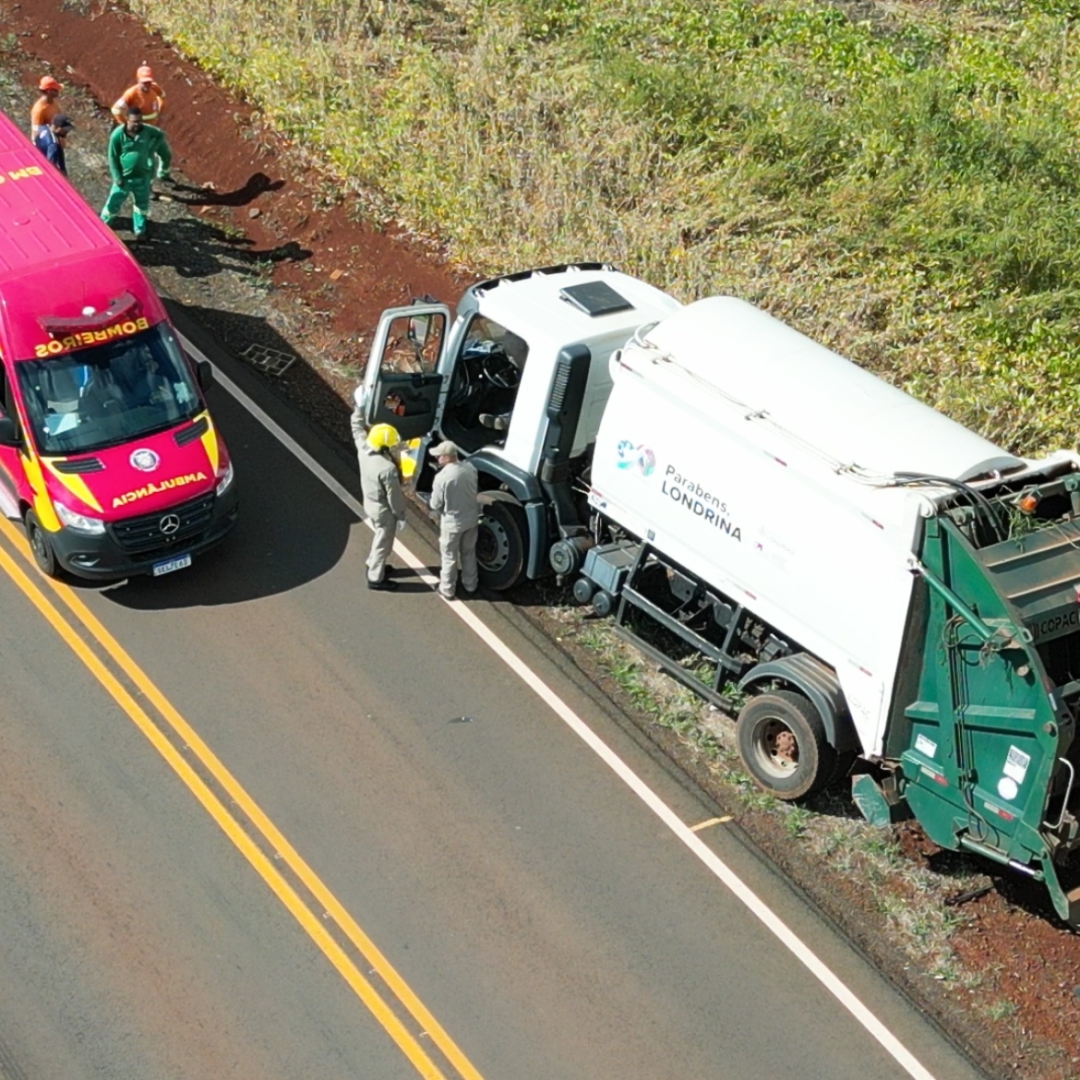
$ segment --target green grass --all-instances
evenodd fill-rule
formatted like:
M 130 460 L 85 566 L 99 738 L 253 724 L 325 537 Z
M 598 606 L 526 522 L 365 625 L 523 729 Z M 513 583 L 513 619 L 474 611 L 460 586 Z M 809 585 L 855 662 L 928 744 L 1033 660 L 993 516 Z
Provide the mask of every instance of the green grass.
M 753 300 L 1012 449 L 1029 453 L 1074 439 L 1073 417 L 1080 402 L 1078 251 L 1080 44 L 1069 20 L 1079 6 L 1059 0 L 860 5 L 738 0 L 452 0 L 367 0 L 134 0 L 137 12 L 259 106 L 265 120 L 306 144 L 338 175 L 378 196 L 387 213 L 446 241 L 455 258 L 484 273 L 583 257 L 607 258 L 683 297 L 730 291 Z
M 986 1013 L 992 1020 L 999 1021 L 1010 1017 L 1016 1013 L 1017 1007 L 1013 1002 L 1002 999 L 994 1001 L 985 1008 Z

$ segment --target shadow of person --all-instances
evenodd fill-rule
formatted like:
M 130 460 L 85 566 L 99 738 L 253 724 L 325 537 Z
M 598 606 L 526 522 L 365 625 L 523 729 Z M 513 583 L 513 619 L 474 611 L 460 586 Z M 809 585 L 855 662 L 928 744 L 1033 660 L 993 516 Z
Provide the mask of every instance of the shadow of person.
M 237 207 L 247 205 L 260 195 L 270 192 L 281 190 L 285 185 L 285 179 L 272 180 L 263 172 L 255 172 L 242 187 L 230 192 L 219 192 L 211 188 L 196 187 L 181 183 L 174 183 L 171 188 L 171 193 L 176 202 L 189 206 L 230 206 Z
M 289 261 L 298 262 L 311 258 L 312 252 L 293 240 L 267 249 L 255 248 L 252 239 L 230 233 L 191 216 L 150 221 L 150 240 L 134 242 L 140 263 L 148 267 L 168 266 L 183 278 L 206 278 L 228 270 L 258 277 L 269 264 Z M 117 223 L 122 229 L 127 223 L 126 219 L 118 218 Z
M 432 593 L 431 588 L 417 577 L 412 576 L 410 572 L 399 570 L 392 579 L 396 586 L 393 592 L 399 595 L 405 593 Z
M 310 258 L 313 253 L 311 249 L 303 248 L 296 240 L 290 240 L 270 249 L 242 251 L 237 252 L 237 257 L 246 258 L 254 262 L 299 262 Z

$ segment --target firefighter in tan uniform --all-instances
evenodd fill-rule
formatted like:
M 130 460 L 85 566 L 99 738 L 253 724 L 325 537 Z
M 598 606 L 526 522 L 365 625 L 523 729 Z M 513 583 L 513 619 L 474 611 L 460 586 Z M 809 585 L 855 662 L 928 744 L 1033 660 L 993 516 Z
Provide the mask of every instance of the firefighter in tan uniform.
M 405 528 L 405 501 L 397 458 L 401 442 L 397 429 L 388 424 L 378 423 L 366 431 L 358 408 L 352 415 L 351 426 L 358 453 L 364 511 L 375 530 L 367 562 L 367 588 L 374 590 L 394 591 L 398 586 L 391 578 L 392 569 L 386 565 L 393 546 L 395 531 Z
M 430 509 L 440 522 L 440 546 L 441 566 L 439 594 L 449 600 L 454 600 L 459 572 L 463 589 L 467 595 L 474 595 L 479 585 L 476 549 L 480 514 L 478 499 L 478 476 L 476 468 L 470 463 L 461 461 L 459 448 L 452 441 L 444 440 L 428 452 L 437 459 L 439 469 L 431 492 Z

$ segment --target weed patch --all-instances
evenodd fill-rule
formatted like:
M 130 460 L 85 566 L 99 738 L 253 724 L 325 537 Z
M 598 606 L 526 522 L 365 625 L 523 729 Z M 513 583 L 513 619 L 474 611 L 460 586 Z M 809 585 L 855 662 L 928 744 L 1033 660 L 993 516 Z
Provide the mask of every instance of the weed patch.
M 1077 286 L 1080 89 L 1073 74 L 1080 60 L 1071 4 L 1048 0 L 1027 4 L 836 5 L 821 3 L 677 0 L 661 6 L 642 0 L 460 0 L 442 5 L 335 0 L 299 5 L 291 0 L 134 0 L 138 14 L 259 106 L 264 121 L 293 137 L 333 174 L 327 197 L 356 199 L 445 242 L 454 258 L 485 273 L 585 257 L 603 257 L 686 298 L 731 292 L 755 301 L 1015 452 L 1031 453 L 1074 439 L 1073 417 L 1080 402 L 1080 291 Z

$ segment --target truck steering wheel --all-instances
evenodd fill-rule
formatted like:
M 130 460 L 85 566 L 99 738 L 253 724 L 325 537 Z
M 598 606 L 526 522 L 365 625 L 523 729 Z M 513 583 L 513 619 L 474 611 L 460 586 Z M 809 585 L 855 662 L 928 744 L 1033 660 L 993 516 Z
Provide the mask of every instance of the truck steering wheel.
M 490 384 L 499 389 L 510 390 L 516 389 L 520 381 L 520 371 L 510 358 L 503 353 L 493 353 L 484 357 L 481 371 L 484 377 Z

